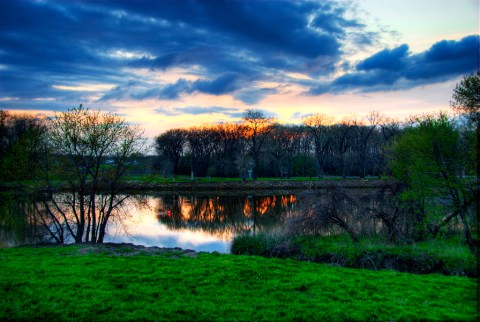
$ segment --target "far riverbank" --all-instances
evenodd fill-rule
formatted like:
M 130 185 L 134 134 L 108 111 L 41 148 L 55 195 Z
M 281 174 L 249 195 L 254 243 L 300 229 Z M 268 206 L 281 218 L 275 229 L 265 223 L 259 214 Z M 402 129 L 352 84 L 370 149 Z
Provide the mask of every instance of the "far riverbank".
M 320 190 L 329 188 L 346 189 L 377 189 L 399 182 L 391 178 L 370 178 L 366 179 L 356 178 L 341 179 L 337 178 L 324 178 L 316 180 L 276 179 L 258 179 L 260 180 L 231 181 L 227 179 L 220 181 L 217 178 L 213 179 L 202 178 L 194 180 L 168 181 L 147 180 L 143 179 L 131 179 L 124 182 L 121 186 L 121 190 L 131 192 L 149 192 L 153 191 L 168 192 L 193 192 L 197 193 L 202 192 L 233 192 L 247 194 L 251 192 L 272 191 L 278 192 L 285 191 L 297 191 Z M 20 191 L 34 189 L 43 190 L 47 190 L 47 185 L 39 182 L 6 183 L 0 184 L 0 191 L 10 191 L 15 190 Z M 68 190 L 68 184 L 64 182 L 58 181 L 52 187 L 58 191 L 64 191 Z
M 159 191 L 180 192 L 185 191 L 192 192 L 200 192 L 204 191 L 211 192 L 224 192 L 233 191 L 237 192 L 270 191 L 289 191 L 312 190 L 318 190 L 335 187 L 345 189 L 376 189 L 398 182 L 392 179 L 332 179 L 310 180 L 286 180 L 279 179 L 275 180 L 257 180 L 213 182 L 204 181 L 176 182 L 147 182 L 127 181 L 121 189 L 139 191 Z

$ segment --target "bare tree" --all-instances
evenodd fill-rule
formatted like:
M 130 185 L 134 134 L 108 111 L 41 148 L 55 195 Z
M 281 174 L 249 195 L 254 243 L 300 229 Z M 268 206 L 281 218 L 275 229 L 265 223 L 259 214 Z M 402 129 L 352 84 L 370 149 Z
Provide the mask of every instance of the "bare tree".
M 380 113 L 376 111 L 372 111 L 366 118 L 367 123 L 357 119 L 353 121 L 356 134 L 354 147 L 356 152 L 359 159 L 360 167 L 360 177 L 365 178 L 367 170 L 369 154 L 369 150 L 371 146 L 371 139 L 381 119 Z
M 293 126 L 277 125 L 272 133 L 272 152 L 275 158 L 276 163 L 281 176 L 284 177 L 290 178 L 293 172 L 294 155 L 298 152 L 302 135 L 302 128 L 298 126 Z
M 185 139 L 185 131 L 181 129 L 173 129 L 166 132 L 156 137 L 155 142 L 155 148 L 160 160 L 160 163 L 169 163 L 172 169 L 173 175 L 177 175 L 181 155 L 182 155 L 184 149 Z
M 326 114 L 318 113 L 307 117 L 303 119 L 303 123 L 308 129 L 313 139 L 315 149 L 315 153 L 317 164 L 317 174 L 319 177 L 323 176 L 324 171 L 323 166 L 324 166 L 324 162 L 329 152 L 333 138 L 332 133 L 332 126 L 334 123 L 334 119 Z
M 253 171 L 254 179 L 258 178 L 258 174 L 260 163 L 260 156 L 261 150 L 268 136 L 273 129 L 274 121 L 274 117 L 267 117 L 263 112 L 256 110 L 247 110 L 244 114 L 243 118 L 244 124 L 244 136 L 249 147 L 250 153 L 252 157 L 253 161 Z
M 309 193 L 300 196 L 301 206 L 301 210 L 298 215 L 290 218 L 288 228 L 289 232 L 295 235 L 312 235 L 331 234 L 336 233 L 335 229 L 347 233 L 351 238 L 353 242 L 358 243 L 358 238 L 357 234 L 352 225 L 354 214 L 358 213 L 359 207 L 355 199 L 348 193 L 337 186 L 331 185 L 321 192 L 313 194 Z
M 234 166 L 235 162 L 238 158 L 241 153 L 241 142 L 242 133 L 241 126 L 237 124 L 231 123 L 224 123 L 216 125 L 216 130 L 218 137 L 219 143 L 218 141 L 219 147 L 217 147 L 217 154 L 218 158 L 215 160 L 217 173 L 223 176 L 232 176 L 235 174 L 236 170 Z
M 215 150 L 217 146 L 216 143 L 218 136 L 214 128 L 207 126 L 201 127 L 193 127 L 186 130 L 185 135 L 186 140 L 190 154 L 191 170 L 192 179 L 195 173 L 200 176 L 204 176 L 208 171 L 212 159 L 216 151 Z
M 60 179 L 67 183 L 67 192 L 54 194 L 50 188 L 50 198 L 45 199 L 42 205 L 37 205 L 37 215 L 40 221 L 49 231 L 51 238 L 61 243 L 68 241 L 71 237 L 76 243 L 83 242 L 103 243 L 105 237 L 107 225 L 110 219 L 118 216 L 118 212 L 128 195 L 120 193 L 121 185 L 129 169 L 134 163 L 145 143 L 142 130 L 137 127 L 128 125 L 123 119 L 114 114 L 103 114 L 99 112 L 93 112 L 81 106 L 56 115 L 51 127 L 49 140 L 51 157 L 46 159 L 46 166 L 48 183 L 51 189 L 51 179 Z
M 380 220 L 385 229 L 386 236 L 389 241 L 396 242 L 409 242 L 412 238 L 415 221 L 413 211 L 409 205 L 403 203 L 400 196 L 405 189 L 405 185 L 399 182 L 385 182 L 376 193 L 373 193 L 368 200 L 363 200 L 364 209 L 362 211 L 369 214 L 372 219 Z
M 333 144 L 340 160 L 339 164 L 340 168 L 340 173 L 343 178 L 347 177 L 346 176 L 346 166 L 345 157 L 347 153 L 352 146 L 351 138 L 352 136 L 353 122 L 349 119 L 344 119 L 339 123 L 333 126 L 334 135 L 334 140 Z

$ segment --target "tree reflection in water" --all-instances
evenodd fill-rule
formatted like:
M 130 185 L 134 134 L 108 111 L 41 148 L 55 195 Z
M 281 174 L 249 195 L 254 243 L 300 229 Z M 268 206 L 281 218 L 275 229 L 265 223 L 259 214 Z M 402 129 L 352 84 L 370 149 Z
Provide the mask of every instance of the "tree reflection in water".
M 23 193 L 7 192 L 9 193 L 0 193 L 0 247 L 10 247 L 22 244 L 27 244 L 41 242 L 46 233 L 42 226 L 35 220 L 35 216 L 32 215 L 34 211 L 33 197 L 29 194 Z
M 170 195 L 134 195 L 119 209 L 119 213 L 109 222 L 108 241 L 119 242 L 129 242 L 142 245 L 170 247 L 186 247 L 210 251 L 208 244 L 214 244 L 214 250 L 222 249 L 237 235 L 244 233 L 255 233 L 268 230 L 286 229 L 288 233 L 311 234 L 335 234 L 347 231 L 353 236 L 374 235 L 382 234 L 391 239 L 407 237 L 412 229 L 412 224 L 394 197 L 396 192 L 385 189 L 342 189 L 333 187 L 328 189 L 313 191 L 296 191 L 296 194 L 259 195 L 255 196 L 223 195 Z M 52 241 L 39 217 L 34 215 L 50 200 L 41 198 L 41 194 L 0 193 L 0 246 L 6 247 L 29 243 Z
M 289 213 L 293 211 L 296 200 L 296 195 L 252 196 L 201 196 L 163 195 L 158 198 L 157 214 L 158 220 L 172 230 L 198 230 L 206 232 L 223 239 L 230 239 L 235 235 L 246 232 L 255 232 L 262 229 L 271 228 L 284 222 Z

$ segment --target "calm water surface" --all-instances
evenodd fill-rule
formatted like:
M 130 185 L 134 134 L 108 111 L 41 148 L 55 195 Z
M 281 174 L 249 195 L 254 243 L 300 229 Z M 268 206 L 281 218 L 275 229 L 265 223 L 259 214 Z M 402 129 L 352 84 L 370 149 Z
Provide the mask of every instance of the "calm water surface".
M 187 195 L 157 195 L 137 196 L 127 202 L 123 209 L 121 217 L 110 221 L 105 242 L 126 243 L 148 246 L 171 247 L 178 247 L 192 249 L 198 251 L 215 251 L 226 253 L 230 252 L 230 245 L 234 236 L 247 232 L 256 232 L 266 229 L 271 229 L 282 224 L 283 220 L 295 211 L 297 197 L 291 193 L 283 195 L 253 196 Z M 9 247 L 21 244 L 34 242 L 34 237 L 36 228 L 31 219 L 32 205 L 27 199 L 21 196 L 11 197 L 3 196 L 0 200 L 0 242 L 3 247 Z

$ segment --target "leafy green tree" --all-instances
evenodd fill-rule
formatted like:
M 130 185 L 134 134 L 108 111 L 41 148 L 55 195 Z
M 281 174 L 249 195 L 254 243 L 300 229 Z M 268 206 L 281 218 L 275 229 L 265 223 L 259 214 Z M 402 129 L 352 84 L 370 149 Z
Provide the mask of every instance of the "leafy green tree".
M 463 113 L 467 115 L 470 122 L 476 126 L 478 132 L 478 127 L 480 120 L 480 70 L 475 74 L 469 75 L 464 77 L 456 86 L 452 98 L 454 99 L 450 103 L 451 107 L 458 112 Z
M 47 129 L 45 118 L 35 116 L 14 114 L 4 111 L 0 111 L 0 175 L 1 179 L 10 181 L 35 179 L 39 174 L 39 160 L 43 143 Z
M 466 127 L 462 133 L 464 138 L 465 145 L 464 149 L 470 152 L 469 159 L 473 169 L 472 174 L 477 176 L 477 185 L 476 194 L 477 210 L 480 206 L 480 166 L 478 162 L 480 156 L 480 152 L 478 147 L 478 143 L 480 139 L 480 129 L 479 125 L 480 121 L 480 70 L 475 74 L 465 76 L 455 88 L 450 104 L 453 109 L 459 113 L 467 116 L 469 128 Z
M 408 188 L 402 193 L 401 198 L 412 208 L 416 225 L 416 239 L 426 238 L 428 234 L 435 236 L 445 227 L 453 222 L 459 222 L 463 227 L 468 245 L 475 252 L 475 241 L 471 233 L 471 226 L 474 222 L 475 207 L 474 198 L 475 184 L 473 179 L 461 177 L 463 167 L 464 153 L 461 147 L 461 139 L 460 132 L 454 121 L 445 114 L 433 115 L 416 118 L 414 123 L 407 128 L 402 136 L 395 140 L 391 150 L 390 166 L 395 177 L 405 183 Z
M 476 208 L 480 209 L 480 165 L 478 161 L 480 157 L 480 150 L 478 147 L 478 143 L 480 139 L 480 70 L 477 70 L 476 74 L 466 75 L 456 86 L 452 98 L 454 99 L 450 103 L 451 107 L 456 111 L 467 116 L 468 122 L 471 128 L 465 128 L 462 133 L 464 138 L 464 150 L 469 152 L 468 159 L 470 162 L 472 171 L 468 174 L 476 175 L 476 188 L 475 192 Z M 475 226 L 477 236 L 480 235 L 478 221 Z

